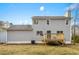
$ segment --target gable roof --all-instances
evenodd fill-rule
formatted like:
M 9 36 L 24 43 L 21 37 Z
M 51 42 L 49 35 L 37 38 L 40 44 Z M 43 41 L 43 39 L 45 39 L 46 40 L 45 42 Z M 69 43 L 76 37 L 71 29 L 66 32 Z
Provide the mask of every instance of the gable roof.
M 69 19 L 71 17 L 59 16 L 33 16 L 32 19 L 35 20 L 33 19 L 44 20 L 48 19 L 55 20 L 62 20 Z
M 11 26 L 6 30 L 11 31 L 32 31 L 33 29 L 32 30 L 32 25 L 13 25 Z

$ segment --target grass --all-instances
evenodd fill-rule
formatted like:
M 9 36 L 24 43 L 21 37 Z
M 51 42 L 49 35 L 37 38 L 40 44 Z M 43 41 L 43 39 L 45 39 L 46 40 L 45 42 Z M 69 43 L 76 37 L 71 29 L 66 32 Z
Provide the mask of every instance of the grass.
M 57 46 L 50 46 L 46 45 L 48 46 L 42 45 L 7 45 L 1 44 L 0 47 L 0 54 L 3 55 L 79 55 L 79 44 L 73 45 Z

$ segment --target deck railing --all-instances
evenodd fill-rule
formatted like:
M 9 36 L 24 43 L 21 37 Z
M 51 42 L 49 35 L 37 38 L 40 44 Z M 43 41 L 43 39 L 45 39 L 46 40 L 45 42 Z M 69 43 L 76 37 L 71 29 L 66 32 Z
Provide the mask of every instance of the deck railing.
M 54 41 L 58 41 L 62 43 L 64 43 L 64 34 L 62 33 L 53 33 L 51 34 L 46 34 L 41 37 L 43 42 L 47 42 Z

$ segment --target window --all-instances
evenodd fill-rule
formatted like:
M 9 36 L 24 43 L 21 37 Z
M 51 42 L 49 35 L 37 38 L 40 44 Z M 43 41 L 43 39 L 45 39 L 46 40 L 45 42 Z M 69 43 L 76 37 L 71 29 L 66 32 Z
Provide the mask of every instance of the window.
M 40 30 L 40 35 L 43 36 L 43 32 L 41 31 Z
M 57 33 L 63 33 L 63 31 L 57 31 Z
M 38 24 L 38 20 L 33 20 L 34 25 L 35 24 Z
M 60 32 L 63 33 L 63 31 Z
M 47 34 L 51 34 L 51 33 L 50 29 L 48 32 L 47 30 Z
M 59 31 L 56 32 L 59 33 Z
M 39 35 L 43 36 L 43 32 L 41 31 L 37 31 L 37 35 Z
M 47 20 L 47 24 L 49 25 L 49 20 Z
M 68 25 L 68 20 L 66 20 L 66 25 Z
M 39 33 L 41 32 L 37 31 L 37 35 L 39 35 Z
M 51 31 L 49 31 L 51 30 L 47 31 L 47 38 L 50 39 L 51 39 Z

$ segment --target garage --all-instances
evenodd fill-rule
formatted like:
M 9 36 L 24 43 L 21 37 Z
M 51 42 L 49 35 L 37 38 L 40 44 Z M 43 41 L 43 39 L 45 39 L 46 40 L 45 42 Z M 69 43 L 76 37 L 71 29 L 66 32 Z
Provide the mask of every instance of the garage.
M 30 43 L 33 37 L 33 31 L 31 30 L 33 30 L 31 25 L 12 25 L 9 29 L 8 27 L 7 34 L 7 42 L 10 43 Z

